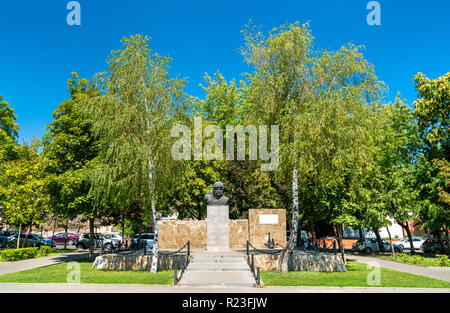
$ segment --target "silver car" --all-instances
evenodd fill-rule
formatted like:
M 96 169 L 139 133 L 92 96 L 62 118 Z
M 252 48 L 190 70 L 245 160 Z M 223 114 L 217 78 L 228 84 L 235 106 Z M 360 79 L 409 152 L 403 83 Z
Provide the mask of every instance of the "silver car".
M 366 238 L 364 239 L 359 239 L 353 246 L 353 247 L 356 251 L 368 253 L 376 252 L 380 252 L 379 249 L 378 243 L 376 238 Z M 391 251 L 390 243 L 385 240 L 382 240 L 384 251 Z M 393 242 L 394 252 L 399 253 L 403 252 L 403 247 L 394 243 Z

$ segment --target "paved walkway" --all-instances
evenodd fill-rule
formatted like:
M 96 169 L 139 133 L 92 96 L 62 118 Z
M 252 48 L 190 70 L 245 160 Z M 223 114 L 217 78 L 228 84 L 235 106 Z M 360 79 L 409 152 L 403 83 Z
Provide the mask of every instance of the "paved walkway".
M 0 275 L 2 275 L 31 269 L 49 266 L 65 262 L 70 262 L 82 258 L 86 258 L 89 254 L 86 252 L 74 252 L 72 253 L 62 254 L 49 256 L 9 262 L 0 262 Z
M 429 277 L 446 281 L 450 282 L 450 267 L 427 267 L 397 262 L 384 260 L 372 257 L 351 255 L 347 255 L 347 260 L 354 261 L 361 263 L 370 264 L 379 264 L 380 267 L 408 273 L 416 275 Z
M 203 253 L 199 254 L 191 254 L 191 260 L 179 284 L 182 287 L 252 287 L 255 283 L 249 267 L 245 260 L 245 255 L 238 253 Z
M 96 293 L 203 293 L 263 293 L 359 293 L 450 293 L 450 289 L 430 288 L 396 288 L 374 287 L 272 287 L 256 288 L 246 287 L 242 288 L 236 287 L 235 288 L 219 287 L 214 288 L 208 287 L 179 287 L 146 285 L 112 284 L 83 284 L 79 285 L 65 284 L 0 284 L 0 293 Z

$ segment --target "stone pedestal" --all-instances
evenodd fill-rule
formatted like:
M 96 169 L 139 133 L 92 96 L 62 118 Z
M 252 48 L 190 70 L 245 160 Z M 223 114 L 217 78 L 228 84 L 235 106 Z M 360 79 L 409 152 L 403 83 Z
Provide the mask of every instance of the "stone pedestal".
M 225 251 L 229 251 L 229 206 L 227 205 L 225 206 L 207 206 L 207 251 L 216 252 Z

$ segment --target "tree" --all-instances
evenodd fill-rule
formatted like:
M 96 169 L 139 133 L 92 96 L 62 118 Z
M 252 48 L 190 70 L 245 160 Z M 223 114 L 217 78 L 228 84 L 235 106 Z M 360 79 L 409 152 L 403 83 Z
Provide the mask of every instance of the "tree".
M 17 118 L 14 111 L 11 107 L 7 101 L 3 101 L 3 96 L 0 95 L 0 165 L 1 162 L 13 159 L 17 156 L 15 149 L 17 143 L 16 140 L 18 135 L 17 130 L 18 132 L 19 126 L 14 122 Z
M 414 250 L 411 233 L 409 227 L 408 221 L 418 217 L 418 206 L 417 199 L 418 193 L 415 187 L 415 170 L 420 144 L 420 140 L 417 123 L 414 118 L 412 110 L 400 99 L 399 93 L 394 103 L 383 107 L 380 113 L 380 118 L 381 140 L 377 143 L 378 149 L 377 155 L 378 169 L 381 176 L 380 192 L 382 206 L 379 209 L 386 214 L 395 219 L 398 224 L 405 230 L 410 240 L 412 255 Z
M 68 90 L 71 98 L 58 105 L 53 115 L 54 120 L 45 129 L 49 132 L 43 136 L 43 154 L 47 161 L 45 170 L 49 174 L 45 182 L 45 189 L 49 197 L 49 203 L 52 214 L 64 220 L 66 232 L 68 221 L 81 214 L 92 224 L 91 231 L 96 218 L 103 216 L 93 202 L 89 194 L 90 187 L 89 176 L 92 169 L 92 161 L 98 153 L 98 140 L 92 132 L 90 122 L 83 118 L 78 110 L 77 103 L 99 94 L 85 78 L 78 79 L 78 73 L 72 73 L 72 77 L 68 81 Z M 90 257 L 93 258 L 93 231 L 91 234 Z
M 3 215 L 10 225 L 18 225 L 20 233 L 23 227 L 30 229 L 32 225 L 41 225 L 47 214 L 47 197 L 43 191 L 43 183 L 45 175 L 43 158 L 38 154 L 39 141 L 35 138 L 30 146 L 26 143 L 21 146 L 17 146 L 17 159 L 6 162 L 5 169 L 0 186 L 0 207 L 2 207 Z M 17 243 L 17 248 L 19 248 L 20 239 Z
M 299 202 L 296 196 L 298 183 L 301 187 L 299 197 L 303 204 L 312 203 L 316 208 L 310 210 L 314 217 L 323 219 L 337 226 L 341 251 L 343 256 L 342 231 L 342 224 L 346 219 L 341 202 L 349 185 L 357 183 L 355 171 L 364 165 L 372 156 L 371 148 L 376 102 L 383 89 L 383 84 L 376 79 L 373 66 L 365 60 L 359 47 L 349 44 L 336 51 L 312 51 L 312 36 L 308 24 L 301 26 L 297 23 L 283 26 L 270 32 L 267 38 L 253 28 L 244 31 L 246 46 L 241 50 L 247 62 L 256 70 L 246 76 L 249 85 L 245 89 L 244 109 L 249 119 L 261 124 L 280 125 L 280 170 L 276 173 L 281 177 L 293 179 L 293 219 L 292 234 L 288 246 L 291 250 L 296 240 Z M 287 254 L 280 256 L 279 271 L 287 271 Z
M 415 86 L 418 93 L 418 100 L 414 102 L 415 112 L 421 134 L 422 142 L 422 155 L 419 159 L 417 166 L 417 183 L 416 187 L 419 191 L 420 209 L 420 215 L 423 222 L 423 228 L 440 237 L 443 232 L 448 239 L 448 230 L 450 222 L 450 215 L 448 195 L 449 191 L 448 169 L 448 165 L 450 161 L 449 127 L 450 115 L 450 72 L 442 76 L 432 80 L 419 73 L 414 78 Z
M 95 160 L 98 165 L 91 176 L 91 185 L 90 193 L 97 204 L 117 208 L 128 208 L 137 203 L 140 208 L 151 208 L 155 235 L 151 272 L 157 272 L 158 246 L 156 208 L 156 201 L 159 195 L 164 193 L 173 186 L 178 169 L 184 162 L 175 162 L 171 156 L 171 147 L 174 140 L 171 136 L 171 127 L 184 116 L 185 108 L 183 89 L 186 81 L 169 77 L 168 66 L 171 59 L 151 52 L 148 46 L 149 38 L 139 35 L 122 39 L 123 49 L 113 51 L 108 61 L 109 65 L 108 72 L 99 75 L 96 80 L 98 89 L 102 91 L 102 95 L 88 99 L 80 104 L 79 109 L 84 112 L 84 116 L 92 123 L 95 133 L 101 140 L 99 153 Z
M 450 150 L 449 136 L 450 132 L 449 128 L 450 120 L 450 72 L 432 81 L 421 73 L 419 73 L 415 76 L 414 80 L 419 99 L 414 102 L 415 113 L 420 129 L 424 134 L 424 138 L 429 147 L 439 150 L 441 153 L 435 153 L 435 157 L 444 158 L 449 162 Z

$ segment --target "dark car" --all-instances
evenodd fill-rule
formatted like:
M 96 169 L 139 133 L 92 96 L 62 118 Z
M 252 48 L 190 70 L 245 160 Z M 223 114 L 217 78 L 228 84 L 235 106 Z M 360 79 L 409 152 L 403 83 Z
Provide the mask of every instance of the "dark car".
M 67 237 L 66 237 L 64 232 L 56 234 L 53 236 L 48 238 L 55 241 L 57 243 L 55 244 L 64 245 L 64 244 L 66 240 L 67 245 L 71 246 L 72 245 L 76 245 L 76 244 L 78 241 L 78 236 L 72 233 L 67 233 Z
M 56 243 L 53 240 L 49 239 L 45 239 L 41 237 L 38 235 L 32 233 L 28 234 L 22 233 L 20 235 L 18 234 L 12 236 L 8 238 L 7 247 L 16 248 L 18 239 L 20 241 L 19 246 L 22 247 L 39 247 L 45 245 L 45 246 L 56 247 Z
M 146 248 L 150 249 L 153 248 L 154 239 L 155 237 L 154 233 L 141 233 L 140 236 L 141 242 L 139 242 L 139 234 L 135 234 L 131 239 L 130 246 L 129 244 L 130 249 L 137 249 L 143 247 L 144 242 L 146 246 Z
M 99 233 L 95 233 L 94 236 L 94 248 L 100 248 L 103 243 L 103 251 L 106 252 L 111 252 L 116 249 L 120 248 L 120 241 L 115 239 L 110 239 L 106 238 L 103 234 Z M 80 235 L 77 242 L 76 247 L 79 249 L 88 249 L 90 246 L 90 233 L 85 233 L 81 235 Z
M 18 234 L 20 232 L 16 231 L 0 231 L 0 248 L 5 248 L 9 238 L 13 236 Z
M 450 250 L 449 243 L 447 240 L 432 239 L 428 239 L 422 244 L 421 249 L 424 253 L 441 254 L 449 254 Z

